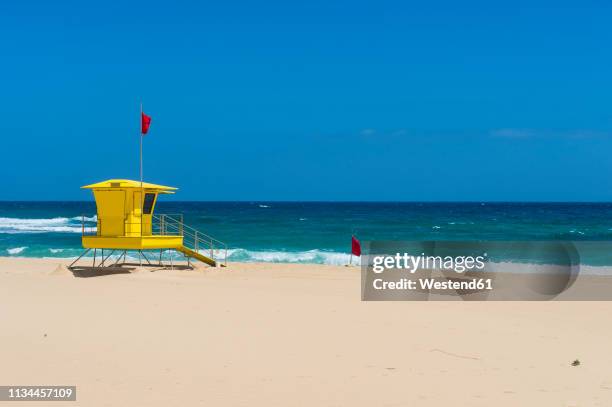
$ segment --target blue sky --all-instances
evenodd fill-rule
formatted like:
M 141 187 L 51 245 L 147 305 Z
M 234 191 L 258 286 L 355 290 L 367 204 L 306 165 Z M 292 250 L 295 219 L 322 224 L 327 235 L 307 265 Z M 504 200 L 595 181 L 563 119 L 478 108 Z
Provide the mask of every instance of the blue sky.
M 314 1 L 304 2 L 96 2 L 5 2 L 0 5 L 0 36 L 2 91 L 0 102 L 0 131 L 3 149 L 4 186 L 0 191 L 1 200 L 90 200 L 90 195 L 78 186 L 109 178 L 138 178 L 139 102 L 153 118 L 150 133 L 145 139 L 145 180 L 180 187 L 176 200 L 455 200 L 612 201 L 612 73 L 612 9 L 606 2 L 496 2 Z

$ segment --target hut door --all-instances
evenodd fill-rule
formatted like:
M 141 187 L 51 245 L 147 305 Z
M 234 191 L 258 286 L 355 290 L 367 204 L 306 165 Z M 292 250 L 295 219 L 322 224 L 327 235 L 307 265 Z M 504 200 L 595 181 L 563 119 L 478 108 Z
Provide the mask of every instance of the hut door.
M 142 214 L 143 220 L 143 235 L 151 235 L 153 231 L 152 230 L 152 217 L 153 209 L 155 202 L 156 194 L 147 192 L 144 197 Z
M 134 210 L 137 226 L 137 230 L 133 230 L 138 234 L 142 233 L 142 236 L 148 236 L 152 235 L 152 216 L 156 195 L 155 193 L 145 192 L 143 201 L 140 191 L 134 191 L 134 201 L 135 205 Z

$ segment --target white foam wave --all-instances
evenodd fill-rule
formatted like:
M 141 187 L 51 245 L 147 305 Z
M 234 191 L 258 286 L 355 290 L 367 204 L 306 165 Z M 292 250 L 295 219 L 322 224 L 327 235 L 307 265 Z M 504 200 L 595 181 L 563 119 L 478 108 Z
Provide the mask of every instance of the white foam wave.
M 19 247 L 15 248 L 11 248 L 7 249 L 7 251 L 10 255 L 14 255 L 22 253 L 28 247 Z
M 65 218 L 67 217 L 43 218 L 14 218 L 0 217 L 0 233 L 12 234 L 29 233 L 81 233 L 82 229 L 81 222 L 82 217 Z M 85 218 L 86 222 L 96 222 L 97 216 Z
M 241 249 L 228 249 L 227 255 L 229 261 L 246 262 L 261 262 L 284 263 L 292 263 L 340 265 L 344 265 L 349 264 L 350 254 L 345 253 L 317 250 L 312 250 L 295 252 L 275 251 L 256 251 Z M 352 264 L 356 265 L 360 265 L 360 258 L 353 255 Z M 224 254 L 222 253 L 215 253 L 215 258 L 220 259 Z
M 69 218 L 74 221 L 79 221 L 79 222 L 83 220 L 86 222 L 97 222 L 97 215 L 95 215 L 91 217 L 82 217 L 80 216 Z
M 271 206 L 267 205 L 260 204 L 259 207 L 262 208 L 271 208 L 269 207 Z

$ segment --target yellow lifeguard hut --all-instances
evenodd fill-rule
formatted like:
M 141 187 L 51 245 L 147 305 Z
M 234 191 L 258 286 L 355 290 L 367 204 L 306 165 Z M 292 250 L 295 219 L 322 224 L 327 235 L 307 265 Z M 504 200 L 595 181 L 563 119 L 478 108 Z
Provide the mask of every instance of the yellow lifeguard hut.
M 82 244 L 87 251 L 73 262 L 72 266 L 84 255 L 94 249 L 94 267 L 96 267 L 96 251 L 102 249 L 101 266 L 115 253 L 119 251 L 119 260 L 123 255 L 124 261 L 128 251 L 137 251 L 149 264 L 153 265 L 145 255 L 142 250 L 160 250 L 159 262 L 162 263 L 162 250 L 175 250 L 186 256 L 188 266 L 192 257 L 211 266 L 218 265 L 215 253 L 227 254 L 227 248 L 225 244 L 184 224 L 182 215 L 154 214 L 158 194 L 173 194 L 178 188 L 124 179 L 112 179 L 81 187 L 93 191 L 97 209 L 96 229 L 87 226 L 83 217 Z M 104 250 L 111 250 L 110 254 L 104 255 Z

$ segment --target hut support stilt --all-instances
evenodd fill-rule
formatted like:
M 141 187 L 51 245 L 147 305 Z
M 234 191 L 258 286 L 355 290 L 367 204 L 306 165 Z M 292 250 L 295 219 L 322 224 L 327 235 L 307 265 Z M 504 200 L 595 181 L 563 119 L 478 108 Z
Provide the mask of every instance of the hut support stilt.
M 68 268 L 70 268 L 79 260 L 84 256 L 92 250 L 90 249 L 86 249 L 83 253 L 68 266 Z

